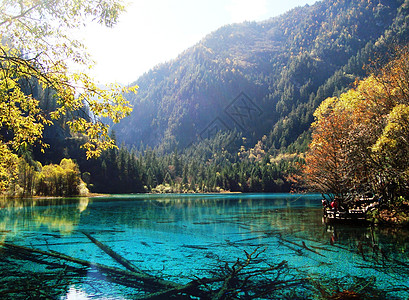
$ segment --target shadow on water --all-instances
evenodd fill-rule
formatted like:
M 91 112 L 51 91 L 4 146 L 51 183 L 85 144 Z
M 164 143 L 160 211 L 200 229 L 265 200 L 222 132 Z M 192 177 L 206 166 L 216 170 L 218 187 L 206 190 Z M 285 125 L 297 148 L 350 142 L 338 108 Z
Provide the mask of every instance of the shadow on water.
M 315 195 L 263 194 L 248 195 L 236 194 L 216 195 L 124 195 L 107 198 L 87 198 L 0 202 L 0 241 L 3 245 L 0 251 L 0 297 L 10 297 L 14 299 L 45 296 L 64 299 L 93 298 L 133 299 L 152 291 L 135 276 L 135 270 L 147 276 L 169 281 L 172 285 L 180 287 L 188 284 L 195 278 L 214 278 L 216 270 L 229 275 L 232 268 L 244 254 L 260 249 L 252 268 L 270 269 L 270 276 L 260 273 L 252 278 L 255 286 L 271 287 L 267 299 L 281 297 L 294 298 L 341 299 L 346 297 L 404 299 L 409 298 L 409 287 L 408 230 L 322 224 L 321 199 Z M 223 289 L 215 283 L 206 286 L 211 289 Z M 286 283 L 277 290 L 277 282 Z M 240 283 L 240 278 L 244 273 L 235 275 Z

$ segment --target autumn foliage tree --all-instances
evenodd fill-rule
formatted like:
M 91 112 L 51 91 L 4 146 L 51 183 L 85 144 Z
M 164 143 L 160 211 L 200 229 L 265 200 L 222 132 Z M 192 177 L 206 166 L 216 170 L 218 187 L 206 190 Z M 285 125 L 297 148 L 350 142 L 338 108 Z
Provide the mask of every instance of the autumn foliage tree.
M 339 197 L 344 200 L 368 193 L 383 197 L 387 200 L 392 202 L 402 196 L 409 197 L 409 162 L 408 158 L 409 150 L 409 47 L 404 47 L 396 50 L 396 57 L 377 73 L 357 83 L 355 87 L 340 96 L 326 99 L 315 112 L 315 121 L 312 126 L 312 141 L 307 152 L 300 182 L 302 182 L 312 191 Z
M 114 141 L 108 137 L 108 126 L 100 121 L 103 117 L 117 122 L 130 113 L 131 107 L 122 95 L 126 92 L 135 91 L 136 87 L 124 88 L 113 84 L 107 89 L 100 89 L 90 77 L 83 73 L 70 71 L 70 67 L 76 65 L 78 69 L 91 67 L 92 62 L 83 45 L 73 37 L 73 29 L 79 29 L 92 19 L 105 26 L 113 26 L 124 8 L 120 0 L 36 0 L 18 1 L 0 0 L 0 6 L 0 190 L 4 191 L 15 176 L 17 165 L 17 154 L 29 146 L 38 143 L 44 148 L 48 147 L 42 141 L 44 127 L 52 125 L 57 120 L 63 120 L 71 131 L 85 136 L 86 140 L 82 147 L 86 149 L 88 158 L 100 155 L 103 150 L 114 147 Z M 29 89 L 35 85 L 44 90 L 52 90 L 56 104 L 54 108 L 43 109 L 40 104 L 41 99 L 37 98 Z
M 346 182 L 347 164 L 344 148 L 345 148 L 346 130 L 349 126 L 349 121 L 345 114 L 339 113 L 335 114 L 334 112 L 338 107 L 338 98 L 329 98 L 316 110 L 315 114 L 316 122 L 312 125 L 314 130 L 310 147 L 306 157 L 306 164 L 304 170 L 305 182 L 313 191 L 325 194 L 332 194 L 341 195 L 345 193 L 345 187 L 348 183 Z
M 62 159 L 60 164 L 52 164 L 43 166 L 40 171 L 37 175 L 35 181 L 36 189 L 35 191 L 36 195 L 43 195 L 47 196 L 51 195 L 56 196 L 70 196 L 77 195 L 81 194 L 80 188 L 85 188 L 81 178 L 78 166 L 73 160 L 69 159 Z

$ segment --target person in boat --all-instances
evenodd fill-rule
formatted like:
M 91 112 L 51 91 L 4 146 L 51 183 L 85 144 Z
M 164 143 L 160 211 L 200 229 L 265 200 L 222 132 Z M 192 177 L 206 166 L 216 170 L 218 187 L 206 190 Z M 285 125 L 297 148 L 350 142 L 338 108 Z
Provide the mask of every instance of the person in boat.
M 331 209 L 336 210 L 338 209 L 338 201 L 336 197 L 331 203 L 330 205 Z
M 332 205 L 331 207 L 332 202 L 331 202 L 326 199 L 324 199 L 323 201 L 322 199 L 323 210 L 326 211 L 332 210 Z
M 322 194 L 322 205 L 324 209 L 328 209 L 332 208 L 330 207 L 330 203 L 328 199 L 323 195 L 325 194 Z

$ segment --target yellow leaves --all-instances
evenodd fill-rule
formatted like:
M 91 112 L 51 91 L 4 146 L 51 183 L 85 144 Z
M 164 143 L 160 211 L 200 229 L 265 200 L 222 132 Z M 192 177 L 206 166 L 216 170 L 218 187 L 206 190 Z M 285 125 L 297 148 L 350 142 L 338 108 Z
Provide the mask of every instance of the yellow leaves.
M 388 188 L 387 185 L 404 187 L 409 178 L 409 52 L 409 47 L 405 47 L 396 60 L 391 62 L 376 75 L 372 75 L 365 79 L 356 83 L 356 87 L 338 97 L 327 98 L 314 113 L 315 119 L 312 129 L 312 141 L 305 158 L 306 164 L 303 173 L 305 182 L 313 189 L 320 192 L 345 193 L 358 189 L 367 190 L 373 188 L 373 193 L 382 193 L 381 189 Z
M 379 112 L 379 108 L 382 104 L 386 96 L 381 84 L 372 76 L 371 76 L 366 79 L 356 83 L 356 88 L 353 88 L 337 97 L 332 97 L 325 100 L 314 113 L 315 121 L 312 125 L 313 128 L 321 127 L 323 131 L 330 124 L 335 125 L 337 122 L 339 126 L 344 126 L 343 130 L 350 130 L 347 128 L 355 128 L 369 126 Z M 344 125 L 341 125 L 341 121 Z
M 318 121 L 322 119 L 327 117 L 333 110 L 335 106 L 338 101 L 338 98 L 334 97 L 330 97 L 332 98 L 328 98 L 322 102 L 320 106 L 318 107 L 314 113 L 314 118 L 315 116 L 316 121 Z M 314 122 L 314 124 L 316 125 L 317 122 Z
M 79 193 L 79 189 L 82 183 L 78 166 L 73 160 L 69 159 L 62 159 L 59 165 L 55 164 L 46 165 L 40 168 L 41 171 L 37 174 L 37 178 L 36 183 L 37 189 L 36 191 L 37 195 L 41 195 L 68 196 L 76 195 Z
M 357 107 L 364 99 L 363 95 L 361 94 L 359 90 L 354 89 L 350 89 L 349 91 L 340 95 L 339 99 L 343 110 L 354 111 Z
M 61 1 L 1 1 L 0 23 L 0 126 L 7 134 L 8 142 L 1 144 L 0 164 L 8 162 L 7 158 L 13 158 L 12 151 L 39 142 L 43 150 L 48 146 L 41 141 L 44 127 L 53 125 L 55 120 L 68 121 L 73 132 L 85 135 L 87 142 L 83 147 L 87 150 L 87 158 L 98 156 L 103 150 L 114 147 L 114 143 L 108 136 L 108 126 L 101 123 L 100 118 L 109 118 L 117 123 L 133 110 L 124 97 L 124 93 L 137 91 L 137 86 L 127 87 L 113 85 L 106 89 L 100 89 L 86 74 L 70 72 L 68 66 L 73 63 L 88 66 L 93 64 L 89 56 L 85 51 L 83 44 L 70 35 L 70 29 L 82 27 L 86 20 L 94 19 L 107 26 L 111 26 L 117 22 L 119 14 L 125 10 L 121 0 L 67 0 Z M 52 106 L 42 109 L 40 104 L 41 96 L 33 96 L 32 86 L 40 87 L 40 92 L 51 91 L 57 101 Z M 0 184 L 7 184 L 12 175 L 0 175 Z M 0 173 L 4 169 L 0 166 Z
M 389 155 L 393 153 L 396 155 L 396 152 L 400 150 L 409 150 L 409 106 L 402 104 L 398 104 L 400 105 L 396 105 L 387 117 L 387 123 L 384 129 L 382 135 L 378 139 L 376 143 L 372 148 L 372 151 L 377 153 L 384 152 L 383 156 L 384 155 Z
M 386 150 L 388 148 L 396 148 L 397 144 L 396 140 L 391 139 L 383 135 L 377 140 L 377 141 L 375 145 L 371 148 L 373 152 L 375 152 L 379 153 Z
M 43 60 L 33 62 L 22 59 L 19 52 L 15 52 L 0 43 L 0 59 L 5 67 L 0 74 L 0 121 L 0 125 L 8 128 L 14 133 L 14 138 L 10 143 L 14 149 L 35 143 L 41 139 L 44 126 L 52 125 L 54 120 L 65 118 L 69 120 L 83 116 L 88 109 L 91 113 L 86 119 L 82 118 L 75 126 L 71 126 L 72 132 L 84 134 L 90 139 L 84 147 L 88 151 L 87 156 L 91 157 L 98 156 L 103 149 L 111 148 L 113 143 L 109 142 L 108 131 L 108 126 L 100 126 L 98 118 L 110 118 L 115 124 L 132 112 L 132 107 L 124 97 L 125 93 L 137 91 L 138 86 L 124 87 L 113 83 L 108 89 L 98 88 L 91 78 L 85 74 L 79 73 L 68 74 L 66 64 L 61 60 L 54 62 Z M 41 110 L 38 99 L 35 99 L 23 89 L 21 82 L 26 82 L 34 78 L 44 89 L 52 89 L 57 100 L 58 106 L 46 114 Z M 92 124 L 94 119 L 97 124 Z M 63 43 L 64 47 L 68 46 Z M 37 68 L 36 64 L 40 64 Z
M 0 127 L 9 129 L 13 134 L 13 139 L 9 141 L 9 144 L 16 150 L 21 147 L 25 148 L 28 144 L 32 144 L 42 137 L 42 133 L 44 126 L 41 122 L 38 122 L 38 116 L 40 111 L 39 106 L 39 101 L 33 98 L 29 95 L 24 94 L 16 81 L 10 78 L 0 78 Z
M 130 86 L 126 88 L 124 88 L 122 89 L 122 93 L 136 93 L 139 87 L 138 85 L 133 85 L 135 86 Z
M 6 191 L 12 183 L 13 181 L 17 179 L 18 169 L 18 156 L 12 153 L 5 143 L 0 143 L 0 192 L 2 193 Z
M 138 87 L 137 86 L 123 87 L 117 84 L 112 84 L 106 89 L 98 88 L 92 80 L 87 75 L 80 73 L 72 75 L 72 81 L 76 82 L 81 87 L 77 90 L 81 91 L 77 99 L 63 102 L 64 107 L 68 107 L 72 110 L 76 110 L 82 107 L 85 103 L 89 108 L 94 116 L 112 119 L 114 123 L 118 123 L 123 118 L 130 114 L 132 108 L 129 103 L 124 97 L 124 93 L 136 92 Z
M 78 168 L 77 166 L 72 159 L 69 159 L 63 158 L 60 163 L 60 166 L 64 169 L 68 169 L 77 170 Z
M 93 123 L 89 122 L 82 118 L 72 121 L 67 122 L 73 132 L 78 132 L 84 134 L 87 138 L 87 142 L 83 145 L 81 147 L 87 150 L 86 157 L 87 155 L 87 159 L 100 156 L 101 152 L 105 150 L 115 148 L 115 143 L 109 136 L 108 132 L 109 126 L 100 122 Z

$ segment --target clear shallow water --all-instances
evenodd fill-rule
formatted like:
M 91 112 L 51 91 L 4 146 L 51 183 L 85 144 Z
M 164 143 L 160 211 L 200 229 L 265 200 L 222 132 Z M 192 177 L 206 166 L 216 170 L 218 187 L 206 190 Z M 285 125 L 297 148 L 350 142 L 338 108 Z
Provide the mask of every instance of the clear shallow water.
M 93 198 L 0 202 L 0 242 L 17 245 L 52 253 L 62 253 L 71 257 L 120 269 L 125 269 L 94 244 L 84 233 L 93 237 L 141 269 L 152 275 L 183 284 L 197 277 L 206 277 L 223 262 L 233 263 L 239 258 L 245 258 L 244 250 L 250 253 L 259 247 L 260 251 L 265 250 L 259 257 L 273 266 L 284 260 L 288 262 L 288 269 L 281 279 L 298 278 L 305 283 L 290 287 L 287 295 L 319 299 L 338 290 L 353 290 L 359 293 L 368 292 L 381 298 L 396 299 L 409 299 L 409 232 L 402 230 L 347 226 L 330 226 L 323 224 L 320 197 L 315 195 L 263 194 L 230 194 L 226 195 L 125 195 L 102 198 Z M 19 299 L 47 297 L 58 299 L 132 299 L 141 294 L 139 290 L 111 277 L 96 267 L 80 267 L 74 263 L 58 258 L 50 258 L 27 252 L 22 248 L 0 247 L 0 299 Z

